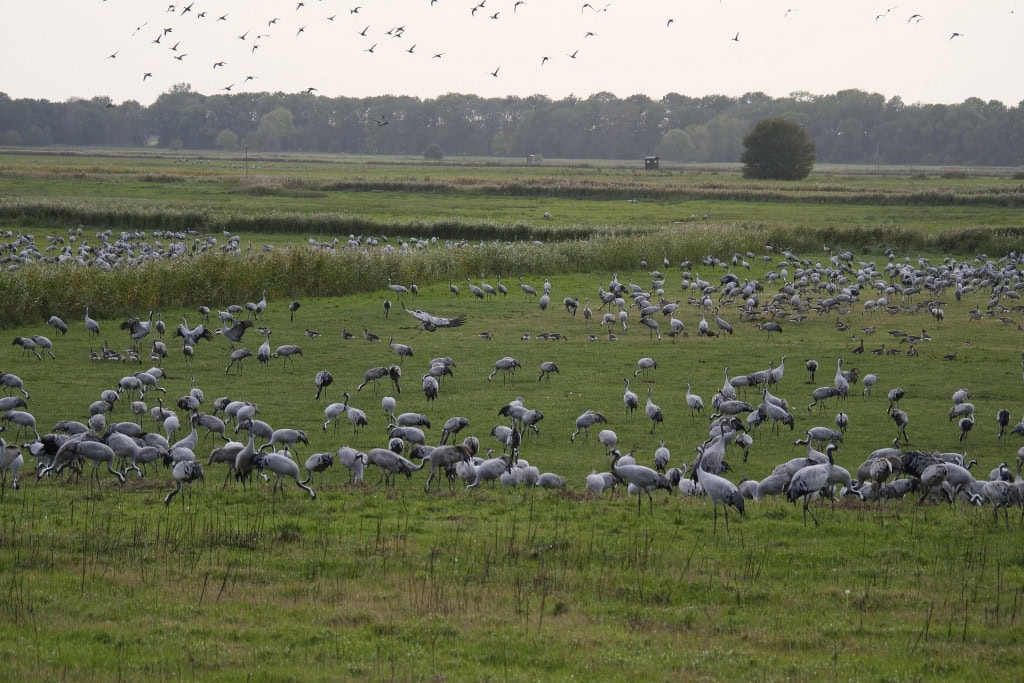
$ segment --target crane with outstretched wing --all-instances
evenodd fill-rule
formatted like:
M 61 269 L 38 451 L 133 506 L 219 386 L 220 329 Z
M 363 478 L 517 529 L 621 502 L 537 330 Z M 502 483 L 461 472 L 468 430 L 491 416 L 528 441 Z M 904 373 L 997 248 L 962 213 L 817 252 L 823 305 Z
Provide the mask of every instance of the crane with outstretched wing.
M 418 320 L 420 325 L 427 331 L 432 332 L 440 328 L 449 328 L 458 327 L 464 324 L 466 320 L 466 316 L 464 313 L 452 318 L 445 318 L 432 315 L 419 309 L 413 310 L 406 309 L 403 303 L 403 309 L 408 313 Z

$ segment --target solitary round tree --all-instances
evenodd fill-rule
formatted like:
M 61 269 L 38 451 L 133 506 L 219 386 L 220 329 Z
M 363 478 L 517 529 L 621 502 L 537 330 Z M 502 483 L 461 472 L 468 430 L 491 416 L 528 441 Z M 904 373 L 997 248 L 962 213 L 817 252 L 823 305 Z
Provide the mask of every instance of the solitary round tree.
M 808 177 L 816 159 L 814 144 L 807 132 L 798 124 L 782 118 L 772 118 L 760 121 L 748 135 L 743 138 L 744 151 L 741 156 L 744 177 L 758 179 L 798 180 Z

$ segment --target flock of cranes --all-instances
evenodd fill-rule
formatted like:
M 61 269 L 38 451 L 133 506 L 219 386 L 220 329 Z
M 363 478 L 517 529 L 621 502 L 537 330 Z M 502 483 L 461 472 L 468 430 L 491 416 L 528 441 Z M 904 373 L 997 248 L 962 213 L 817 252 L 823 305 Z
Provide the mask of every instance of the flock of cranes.
M 379 444 L 360 449 L 349 445 L 308 455 L 302 477 L 296 447 L 308 447 L 311 437 L 298 425 L 273 429 L 261 417 L 258 397 L 235 401 L 225 396 L 208 403 L 193 376 L 189 391 L 165 408 L 165 359 L 156 344 L 173 335 L 194 354 L 199 344 L 214 345 L 218 336 L 230 345 L 228 371 L 251 353 L 236 347 L 269 309 L 266 291 L 259 301 L 221 310 L 219 328 L 190 327 L 186 320 L 171 334 L 154 310 L 118 325 L 133 349 L 151 340 L 153 367 L 123 375 L 86 407 L 88 420 L 64 419 L 42 434 L 28 406 L 31 395 L 18 375 L 0 371 L 0 384 L 9 395 L 0 399 L 0 418 L 6 425 L 2 472 L 17 489 L 25 452 L 34 462 L 37 478 L 83 473 L 90 463 L 93 482 L 102 467 L 121 484 L 131 471 L 140 477 L 160 461 L 169 467 L 174 489 L 164 497 L 167 503 L 212 467 L 224 464 L 227 477 L 248 488 L 254 472 L 275 478 L 275 492 L 289 479 L 315 499 L 310 481 L 338 461 L 360 482 L 369 466 L 377 466 L 386 485 L 430 466 L 426 489 L 439 477 L 475 488 L 486 482 L 554 488 L 573 485 L 556 473 L 544 473 L 526 460 L 545 414 L 520 398 L 500 406 L 489 434 L 502 453 L 481 453 L 479 436 L 456 437 L 473 429 L 466 415 L 446 416 L 437 446 L 429 443 L 430 417 L 416 412 L 399 412 L 403 360 L 417 360 L 411 345 L 389 340 L 397 363 L 367 369 L 355 395 L 371 384 L 374 397 L 387 379 L 389 392 L 380 399 L 383 419 L 352 405 L 352 392 L 323 409 L 320 433 L 347 421 L 355 439 Z M 719 505 L 743 513 L 747 502 L 782 494 L 803 505 L 803 516 L 819 523 L 812 504 L 816 498 L 846 495 L 876 502 L 918 491 L 926 498 L 990 505 L 997 511 L 1022 502 L 1020 475 L 1024 449 L 1019 450 L 1015 469 L 1003 462 L 988 475 L 974 479 L 966 449 L 978 410 L 967 388 L 952 393 L 949 420 L 955 422 L 961 453 L 909 450 L 911 409 L 900 406 L 907 394 L 897 385 L 887 391 L 887 403 L 871 401 L 871 390 L 881 375 L 847 367 L 839 356 L 831 383 L 803 390 L 785 382 L 786 357 L 741 374 L 724 367 L 721 383 L 707 401 L 686 381 L 685 412 L 667 413 L 654 401 L 682 384 L 674 366 L 645 355 L 623 382 L 624 421 L 633 421 L 642 397 L 631 389 L 631 381 L 647 382 L 644 416 L 659 439 L 647 467 L 634 450 L 623 455 L 606 406 L 618 397 L 588 397 L 601 407 L 580 413 L 567 440 L 587 450 L 591 427 L 598 426 L 607 470 L 585 478 L 588 491 L 605 492 L 622 482 L 639 499 L 660 489 L 706 495 L 712 503 L 716 529 Z M 728 262 L 708 257 L 699 265 L 680 263 L 680 285 L 686 300 L 666 298 L 666 274 L 653 270 L 651 289 L 613 277 L 595 292 L 601 308 L 619 312 L 612 319 L 627 335 L 632 318 L 675 317 L 691 306 L 708 328 L 696 336 L 748 334 L 770 322 L 789 321 L 811 314 L 834 316 L 836 328 L 845 334 L 856 308 L 871 316 L 881 307 L 896 315 L 926 311 L 939 322 L 942 296 L 986 296 L 990 318 L 1008 314 L 1024 284 L 1017 254 L 936 265 L 891 257 L 882 269 L 847 252 L 830 256 L 826 266 L 785 251 L 763 279 L 740 279 Z M 871 420 L 892 422 L 892 445 L 874 450 L 852 472 L 838 464 L 849 423 L 865 416 L 850 401 L 876 406 Z M 759 452 L 756 442 L 783 441 L 787 425 L 807 454 L 781 462 L 762 481 L 728 479 L 739 464 L 727 454 L 740 451 L 745 463 Z M 404 305 L 419 289 L 389 281 L 388 290 L 424 331 L 451 334 L 467 322 L 466 314 L 445 319 Z M 421 382 L 428 406 L 439 397 L 442 382 L 455 376 L 456 362 L 447 356 L 431 359 Z M 270 353 L 271 329 L 260 328 L 265 340 L 257 354 L 263 364 L 277 358 L 285 371 L 302 372 L 300 346 L 283 344 Z M 692 426 L 707 418 L 708 432 L 685 448 L 697 457 L 680 460 L 680 424 L 685 418 Z M 485 379 L 515 386 L 520 360 L 504 355 Z M 27 353 L 20 360 L 29 368 L 42 361 L 41 348 L 57 363 L 52 343 L 28 345 L 22 335 L 14 340 Z M 999 441 L 1008 433 L 1024 436 L 1024 420 L 1012 427 L 1011 407 L 994 409 Z M 585 382 L 585 378 L 568 377 L 554 360 L 542 361 L 537 381 Z M 555 289 L 547 279 L 540 289 L 520 281 L 522 300 L 537 306 Z M 319 369 L 313 376 L 315 407 L 336 380 L 333 372 Z M 481 300 L 509 296 L 499 279 L 493 287 L 481 279 Z M 87 338 L 99 339 L 102 327 L 86 310 L 83 319 Z M 785 385 L 791 398 L 810 396 L 805 410 L 793 411 L 781 390 Z M 829 406 L 841 407 L 830 427 L 815 423 Z M 566 321 L 576 320 L 577 297 L 565 297 Z M 75 330 L 54 315 L 46 322 L 62 335 Z M 725 271 L 714 284 L 699 277 L 698 268 Z M 822 364 L 811 358 L 804 363 L 813 386 Z M 133 419 L 113 421 L 117 406 L 128 402 Z M 926 333 L 905 342 L 908 352 L 931 341 Z M 196 451 L 212 434 L 216 445 L 207 457 Z M 600 323 L 584 315 L 577 323 L 589 328 Z M 726 307 L 736 311 L 733 324 L 724 318 Z M 385 432 L 366 432 L 376 424 L 386 424 Z M 642 335 L 645 344 L 659 346 L 651 335 Z M 684 324 L 672 341 L 689 335 Z M 919 291 L 929 294 L 925 301 L 913 301 Z M 290 322 L 298 307 L 288 305 Z

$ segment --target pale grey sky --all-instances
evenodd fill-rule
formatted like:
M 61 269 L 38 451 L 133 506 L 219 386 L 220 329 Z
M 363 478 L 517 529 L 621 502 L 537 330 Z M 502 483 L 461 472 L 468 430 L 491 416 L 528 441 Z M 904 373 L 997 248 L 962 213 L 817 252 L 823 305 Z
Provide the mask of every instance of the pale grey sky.
M 0 90 L 15 98 L 44 98 L 52 101 L 108 95 L 117 103 L 131 98 L 147 105 L 176 83 L 187 82 L 201 93 L 316 90 L 319 95 L 360 97 L 389 94 L 428 97 L 454 92 L 493 97 L 540 94 L 556 99 L 607 91 L 621 97 L 641 93 L 656 98 L 671 92 L 694 96 L 762 91 L 776 97 L 800 90 L 823 95 L 850 88 L 902 97 L 906 103 L 956 103 L 973 96 L 1014 106 L 1024 99 L 1024 80 L 1016 72 L 1024 61 L 1021 19 L 1013 0 L 873 0 L 595 0 L 487 0 L 472 14 L 478 0 L 85 0 L 4 0 L 0 37 Z

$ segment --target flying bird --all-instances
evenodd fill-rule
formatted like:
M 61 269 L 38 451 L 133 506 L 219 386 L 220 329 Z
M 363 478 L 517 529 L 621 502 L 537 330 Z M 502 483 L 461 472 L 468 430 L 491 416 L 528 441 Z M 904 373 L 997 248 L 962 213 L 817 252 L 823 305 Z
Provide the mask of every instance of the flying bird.
M 426 331 L 432 332 L 439 328 L 447 328 L 458 327 L 464 324 L 466 320 L 466 314 L 461 314 L 453 318 L 446 318 L 434 316 L 424 311 L 418 309 L 414 310 L 406 309 L 403 303 L 403 309 L 415 318 L 416 318 Z
M 493 77 L 497 77 L 500 69 L 500 66 L 493 71 L 488 73 Z
M 738 31 L 732 39 L 732 41 L 737 42 L 739 42 L 739 33 Z
M 964 37 L 964 34 L 957 32 L 953 32 L 950 37 L 949 40 L 951 40 L 957 37 Z

